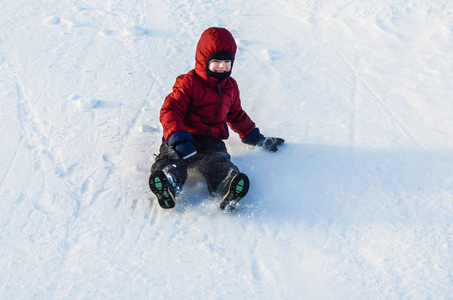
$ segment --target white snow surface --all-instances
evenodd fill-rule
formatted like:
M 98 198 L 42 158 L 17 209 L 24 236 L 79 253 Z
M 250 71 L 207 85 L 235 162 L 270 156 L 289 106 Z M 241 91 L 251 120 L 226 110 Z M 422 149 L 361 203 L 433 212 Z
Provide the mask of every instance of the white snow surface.
M 33 1 L 0 1 L 0 208 L 0 299 L 453 299 L 453 2 L 449 0 L 340 1 L 255 0 L 86 1 L 55 0 Z M 226 143 L 233 160 L 251 179 L 251 190 L 232 214 L 220 211 L 219 200 L 208 195 L 204 181 L 194 172 L 172 210 L 161 210 L 148 186 L 149 169 L 160 146 L 162 131 L 158 118 L 161 105 L 178 75 L 193 69 L 196 44 L 202 32 L 210 26 L 227 27 L 237 39 L 238 51 L 232 74 L 240 86 L 243 106 L 265 135 L 283 137 L 287 144 L 276 154 L 245 146 L 234 132 Z

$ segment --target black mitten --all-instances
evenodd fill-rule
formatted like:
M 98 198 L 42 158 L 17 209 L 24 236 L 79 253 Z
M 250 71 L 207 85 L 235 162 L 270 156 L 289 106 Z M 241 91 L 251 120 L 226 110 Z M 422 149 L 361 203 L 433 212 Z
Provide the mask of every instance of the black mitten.
M 280 146 L 284 143 L 284 139 L 280 138 L 270 137 L 266 137 L 261 134 L 258 128 L 255 128 L 248 136 L 241 140 L 246 144 L 253 145 L 262 147 L 262 148 L 272 152 L 277 152 L 278 150 L 278 146 Z
M 278 147 L 276 146 L 280 146 L 284 143 L 284 139 L 280 138 L 270 137 L 264 137 L 264 139 L 260 140 L 257 145 L 267 150 L 272 152 L 276 152 L 278 151 Z
M 189 131 L 183 130 L 184 131 L 179 131 L 172 134 L 169 139 L 168 142 L 169 145 L 174 148 L 181 158 L 186 159 L 196 154 L 197 152 L 195 147 L 193 144 L 193 138 Z

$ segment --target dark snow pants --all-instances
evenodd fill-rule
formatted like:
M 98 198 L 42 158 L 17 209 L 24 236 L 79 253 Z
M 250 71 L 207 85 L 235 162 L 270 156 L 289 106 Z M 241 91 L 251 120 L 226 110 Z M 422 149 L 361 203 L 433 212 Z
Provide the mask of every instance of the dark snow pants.
M 238 167 L 233 164 L 230 159 L 231 158 L 227 151 L 225 144 L 221 138 L 198 137 L 194 136 L 194 145 L 197 151 L 197 154 L 185 160 L 182 159 L 173 148 L 169 146 L 167 141 L 163 138 L 159 153 L 156 158 L 155 162 L 151 168 L 151 172 L 158 170 L 163 170 L 166 174 L 171 173 L 175 175 L 182 187 L 188 178 L 187 172 L 188 168 L 197 170 L 202 174 L 206 181 L 208 190 L 212 196 L 219 192 L 219 187 L 224 179 L 233 176 L 239 172 Z

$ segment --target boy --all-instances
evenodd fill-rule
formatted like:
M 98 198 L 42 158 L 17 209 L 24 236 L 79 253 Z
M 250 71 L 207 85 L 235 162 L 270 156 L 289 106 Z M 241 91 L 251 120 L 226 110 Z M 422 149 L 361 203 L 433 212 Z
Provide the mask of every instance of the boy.
M 172 91 L 166 98 L 160 112 L 160 121 L 163 127 L 163 137 L 159 154 L 152 166 L 149 181 L 150 189 L 156 196 L 161 207 L 166 209 L 175 207 L 175 196 L 179 194 L 187 178 L 187 168 L 198 169 L 206 181 L 208 190 L 211 195 L 220 195 L 221 199 L 220 208 L 232 210 L 236 207 L 238 201 L 246 195 L 250 185 L 248 177 L 239 170 L 231 161 L 223 140 L 228 138 L 229 134 L 227 125 L 238 134 L 245 144 L 256 145 L 273 152 L 279 151 L 277 147 L 283 144 L 285 140 L 278 138 L 265 138 L 242 108 L 239 96 L 239 90 L 236 81 L 230 76 L 237 48 L 233 37 L 229 31 L 223 28 L 212 27 L 204 31 L 197 45 L 195 68 L 187 73 L 178 77 Z

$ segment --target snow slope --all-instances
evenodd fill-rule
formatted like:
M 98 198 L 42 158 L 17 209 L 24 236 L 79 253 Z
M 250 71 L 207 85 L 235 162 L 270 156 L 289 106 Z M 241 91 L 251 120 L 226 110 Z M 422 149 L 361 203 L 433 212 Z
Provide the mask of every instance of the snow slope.
M 453 153 L 453 3 L 447 0 L 347 1 L 243 0 L 98 1 L 16 1 L 0 1 L 0 131 L 2 144 L 0 154 L 0 299 L 451 299 L 453 292 Z M 251 191 L 234 213 L 221 213 L 217 199 L 209 198 L 202 180 L 194 173 L 173 211 L 160 210 L 147 185 L 149 170 L 162 136 L 157 114 L 177 75 L 193 69 L 195 46 L 202 31 L 211 26 L 227 27 L 236 37 L 239 49 L 232 76 L 239 82 L 243 106 L 266 135 L 285 137 L 287 144 L 277 155 L 245 147 L 234 133 L 226 143 L 235 163 L 252 179 Z

